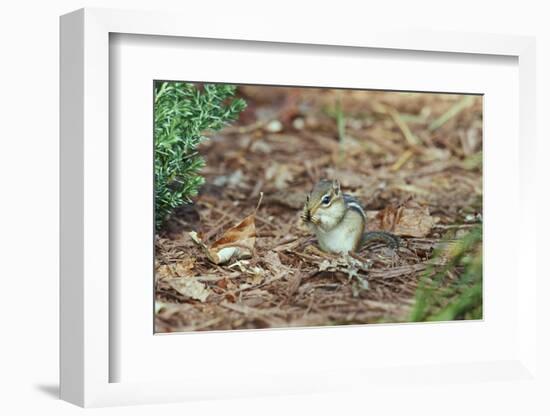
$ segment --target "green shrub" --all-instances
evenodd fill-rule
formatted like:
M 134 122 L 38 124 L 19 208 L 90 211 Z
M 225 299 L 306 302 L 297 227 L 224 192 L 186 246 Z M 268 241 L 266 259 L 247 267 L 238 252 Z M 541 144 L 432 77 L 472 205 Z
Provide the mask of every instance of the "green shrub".
M 158 81 L 155 84 L 154 122 L 155 158 L 155 217 L 157 230 L 161 227 L 166 219 L 175 208 L 185 203 L 190 203 L 192 197 L 196 195 L 204 180 L 199 171 L 206 163 L 197 150 L 198 145 L 206 139 L 205 134 L 219 130 L 237 118 L 246 105 L 243 99 L 234 98 L 235 87 L 230 85 L 206 84 L 200 87 L 190 83 Z

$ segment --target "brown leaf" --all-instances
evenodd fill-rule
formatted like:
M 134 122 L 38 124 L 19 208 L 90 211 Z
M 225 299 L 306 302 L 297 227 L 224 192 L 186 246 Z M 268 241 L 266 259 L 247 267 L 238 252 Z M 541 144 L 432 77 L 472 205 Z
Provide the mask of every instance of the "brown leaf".
M 277 252 L 272 251 L 268 251 L 265 255 L 263 259 L 266 264 L 274 271 L 278 271 L 282 268 L 282 264 L 278 255 Z
M 173 272 L 170 266 L 168 265 L 161 265 L 157 268 L 156 272 L 156 276 L 158 280 L 167 279 L 174 277 Z
M 203 283 L 199 282 L 197 278 L 193 277 L 186 277 L 179 279 L 174 279 L 170 281 L 170 284 L 176 291 L 185 296 L 204 302 L 207 298 L 210 292 Z
M 402 206 L 397 208 L 393 206 L 389 206 L 378 212 L 374 218 L 369 224 L 369 230 L 379 230 L 388 231 L 401 236 L 419 237 L 418 238 L 427 236 L 430 232 L 434 224 L 437 222 L 435 218 L 431 216 L 427 207 L 414 206 L 406 207 Z
M 173 267 L 173 271 L 175 275 L 180 277 L 189 275 L 191 270 L 194 268 L 195 262 L 195 258 L 189 257 L 188 257 L 183 260 L 176 263 L 171 267 Z
M 216 264 L 221 264 L 226 263 L 233 258 L 244 258 L 251 257 L 253 252 L 256 238 L 255 219 L 255 214 L 251 214 L 236 225 L 225 232 L 218 240 L 214 242 L 209 249 L 198 236 L 196 232 L 190 232 L 189 234 L 193 241 L 203 249 L 209 260 Z
M 195 259 L 190 257 L 175 263 L 165 265 L 161 265 L 156 268 L 156 275 L 159 280 L 165 279 L 169 279 L 177 277 L 189 276 L 191 271 L 194 267 L 195 263 Z
M 228 301 L 233 303 L 237 301 L 237 298 L 235 294 L 231 292 L 227 292 L 225 295 L 225 297 Z

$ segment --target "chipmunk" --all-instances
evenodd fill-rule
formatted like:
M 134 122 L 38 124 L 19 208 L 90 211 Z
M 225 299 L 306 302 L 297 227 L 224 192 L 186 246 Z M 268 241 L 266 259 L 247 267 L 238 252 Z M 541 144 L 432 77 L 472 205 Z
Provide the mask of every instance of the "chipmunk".
M 301 216 L 302 221 L 307 224 L 311 231 L 315 233 L 321 249 L 326 252 L 337 253 L 344 253 L 356 251 L 369 241 L 374 240 L 382 240 L 393 248 L 399 248 L 399 238 L 391 233 L 383 232 L 365 232 L 366 220 L 366 215 L 360 203 L 353 196 L 341 192 L 339 181 L 320 180 L 306 197 L 306 201 Z

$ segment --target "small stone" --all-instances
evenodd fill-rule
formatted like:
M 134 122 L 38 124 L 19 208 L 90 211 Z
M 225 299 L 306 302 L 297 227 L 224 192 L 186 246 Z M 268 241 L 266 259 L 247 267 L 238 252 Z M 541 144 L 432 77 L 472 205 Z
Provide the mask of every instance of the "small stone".
M 283 126 L 281 122 L 278 120 L 272 120 L 266 125 L 265 130 L 271 133 L 277 133 L 282 131 L 283 130 Z
M 305 126 L 305 122 L 303 118 L 297 118 L 293 120 L 292 124 L 294 129 L 298 130 L 302 130 Z

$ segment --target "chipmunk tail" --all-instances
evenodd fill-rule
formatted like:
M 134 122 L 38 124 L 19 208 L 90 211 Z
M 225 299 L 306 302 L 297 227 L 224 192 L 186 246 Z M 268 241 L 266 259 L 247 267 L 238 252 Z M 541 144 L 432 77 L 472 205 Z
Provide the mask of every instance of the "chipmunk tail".
M 380 231 L 373 231 L 371 232 L 367 232 L 363 234 L 361 242 L 361 247 L 373 241 L 381 241 L 385 243 L 392 248 L 395 249 L 399 248 L 400 244 L 400 240 L 398 236 L 395 235 L 388 232 Z

